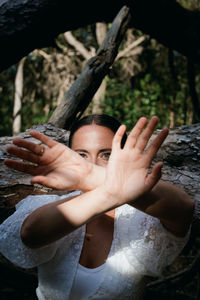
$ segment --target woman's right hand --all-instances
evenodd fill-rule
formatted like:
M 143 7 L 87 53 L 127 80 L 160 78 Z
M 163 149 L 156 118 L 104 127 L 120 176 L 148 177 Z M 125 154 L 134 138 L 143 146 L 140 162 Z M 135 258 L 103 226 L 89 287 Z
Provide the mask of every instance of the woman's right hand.
M 47 136 L 36 131 L 31 131 L 30 135 L 43 143 L 43 145 L 31 142 L 24 139 L 16 138 L 12 141 L 15 146 L 9 146 L 7 149 L 8 153 L 31 163 L 7 159 L 3 162 L 10 168 L 33 175 L 31 182 L 32 184 L 36 183 L 56 189 L 63 190 L 74 190 L 78 189 L 87 191 L 96 187 L 100 184 L 100 182 L 104 177 L 105 172 L 103 168 L 88 162 L 77 153 L 66 146 L 53 140 Z

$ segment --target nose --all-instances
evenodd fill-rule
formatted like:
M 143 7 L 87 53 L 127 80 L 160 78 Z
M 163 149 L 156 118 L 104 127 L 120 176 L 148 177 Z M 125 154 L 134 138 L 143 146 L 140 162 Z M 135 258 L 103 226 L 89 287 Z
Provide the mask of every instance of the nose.
M 88 161 L 92 163 L 100 166 L 104 166 L 105 164 L 105 163 L 102 159 L 97 156 L 99 155 L 94 155 L 96 154 L 92 155 L 88 158 Z
M 92 155 L 89 159 L 90 162 L 94 164 L 98 165 L 98 159 L 96 155 Z

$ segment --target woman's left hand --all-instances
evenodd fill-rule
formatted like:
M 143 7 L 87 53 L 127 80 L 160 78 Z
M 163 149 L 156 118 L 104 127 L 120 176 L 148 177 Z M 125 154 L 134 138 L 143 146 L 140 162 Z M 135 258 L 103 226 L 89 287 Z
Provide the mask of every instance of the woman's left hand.
M 144 151 L 155 129 L 158 122 L 158 118 L 153 116 L 145 129 L 144 128 L 147 122 L 147 118 L 141 117 L 130 133 L 125 144 L 123 150 L 121 147 L 121 141 L 126 129 L 127 128 L 123 125 L 119 128 L 114 137 L 112 147 L 112 151 L 106 171 L 106 177 L 103 186 L 109 196 L 118 201 L 117 206 L 127 203 L 136 199 L 153 188 L 160 178 L 161 176 L 161 169 L 164 163 L 159 162 L 154 165 L 150 174 L 148 174 L 151 163 L 157 152 L 168 134 L 168 129 L 164 128 L 150 144 L 146 151 Z

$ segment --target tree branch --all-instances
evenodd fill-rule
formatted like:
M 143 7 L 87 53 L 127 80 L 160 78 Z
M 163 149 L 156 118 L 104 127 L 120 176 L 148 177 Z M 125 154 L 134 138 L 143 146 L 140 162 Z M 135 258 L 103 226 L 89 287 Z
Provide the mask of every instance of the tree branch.
M 118 48 L 120 44 L 131 18 L 129 10 L 127 7 L 123 7 L 120 11 L 115 19 L 102 44 L 98 50 L 96 56 L 90 59 L 87 64 L 85 68 L 81 74 L 73 84 L 62 100 L 60 104 L 56 109 L 48 122 L 55 126 L 63 128 L 67 128 L 75 121 L 76 117 L 80 117 L 88 105 L 95 93 L 99 87 L 103 79 L 108 72 L 117 54 Z
M 81 42 L 76 39 L 70 31 L 66 32 L 63 35 L 66 41 L 72 46 L 87 60 L 89 60 L 93 55 L 94 57 L 95 50 L 91 51 L 88 51 Z
M 130 56 L 129 53 L 131 52 L 132 54 L 132 50 L 142 43 L 146 38 L 145 36 L 142 36 L 136 40 L 123 50 L 119 52 L 116 58 L 116 61 L 123 57 L 127 57 L 127 55 Z M 138 48 L 140 49 L 133 54 L 132 55 L 140 54 L 141 53 L 141 49 L 143 48 L 139 47 Z

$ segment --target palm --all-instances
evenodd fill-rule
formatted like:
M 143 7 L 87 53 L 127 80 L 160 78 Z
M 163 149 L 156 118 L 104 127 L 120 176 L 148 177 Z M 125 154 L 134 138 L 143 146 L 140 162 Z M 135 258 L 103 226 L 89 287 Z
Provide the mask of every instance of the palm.
M 69 148 L 59 143 L 54 141 L 46 136 L 37 132 L 31 132 L 32 136 L 38 139 L 48 146 L 48 148 L 45 148 L 43 155 L 39 155 L 41 145 L 36 144 L 20 139 L 15 139 L 14 141 L 15 145 L 25 148 L 29 151 L 16 147 L 12 146 L 8 148 L 8 152 L 18 157 L 28 161 L 35 164 L 30 164 L 13 160 L 6 160 L 5 162 L 8 166 L 17 170 L 25 172 L 30 174 L 34 176 L 32 179 L 32 183 L 40 183 L 47 186 L 58 189 L 75 189 L 80 183 L 81 179 L 91 171 L 92 165 L 85 160 L 78 154 Z
M 158 163 L 153 167 L 152 172 L 148 174 L 151 163 L 154 157 L 167 135 L 168 131 L 167 129 L 162 130 L 155 140 L 153 141 L 145 152 L 143 152 L 157 124 L 157 118 L 153 118 L 143 132 L 142 131 L 146 123 L 146 118 L 141 118 L 133 129 L 129 135 L 127 140 L 123 149 L 121 149 L 121 139 L 125 131 L 125 127 L 121 126 L 114 138 L 113 141 L 112 151 L 107 168 L 105 184 L 107 190 L 111 191 L 112 194 L 118 198 L 121 204 L 126 203 L 135 199 L 151 189 L 157 182 L 160 179 L 162 163 Z
M 40 165 L 37 170 L 38 175 L 43 175 L 53 183 L 53 180 L 57 189 L 75 189 L 78 185 L 80 181 L 89 171 L 90 166 L 82 157 L 72 150 L 65 146 L 60 144 L 55 145 L 52 149 L 46 150 L 40 161 Z
M 139 197 L 140 190 L 143 192 L 146 186 L 146 183 L 148 171 L 148 166 L 145 166 L 144 162 L 141 156 L 136 154 L 137 153 L 132 153 L 132 155 L 127 155 L 127 153 L 121 153 L 121 156 L 115 155 L 114 157 L 110 157 L 107 173 L 112 174 L 112 176 L 109 175 L 109 181 L 107 181 L 108 184 L 116 188 L 120 187 L 118 193 L 119 196 L 126 194 L 127 199 L 132 199 L 133 197 L 132 195 L 137 193 Z M 117 171 L 116 168 L 116 163 L 117 165 Z

